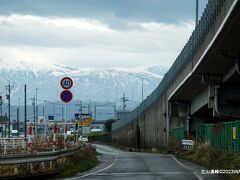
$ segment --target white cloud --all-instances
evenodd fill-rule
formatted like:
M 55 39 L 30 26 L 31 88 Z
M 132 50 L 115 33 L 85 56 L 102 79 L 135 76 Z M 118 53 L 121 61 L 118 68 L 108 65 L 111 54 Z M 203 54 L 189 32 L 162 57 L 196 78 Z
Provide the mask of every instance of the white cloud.
M 132 22 L 125 22 L 129 25 L 137 28 L 125 29 L 112 29 L 107 25 L 95 19 L 72 18 L 52 17 L 44 17 L 28 15 L 12 15 L 10 16 L 0 16 L 0 58 L 7 60 L 38 61 L 44 63 L 57 63 L 80 66 L 81 67 L 100 67 L 123 66 L 136 66 L 150 64 L 164 64 L 169 65 L 173 62 L 190 35 L 194 27 L 194 22 L 185 22 L 177 24 L 171 24 L 151 22 L 144 22 L 140 23 Z

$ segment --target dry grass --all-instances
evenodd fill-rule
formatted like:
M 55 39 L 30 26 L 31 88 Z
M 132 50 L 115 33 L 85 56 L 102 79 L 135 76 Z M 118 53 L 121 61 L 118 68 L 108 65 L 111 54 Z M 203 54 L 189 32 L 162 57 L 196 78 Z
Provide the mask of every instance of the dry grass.
M 180 150 L 179 149 L 178 154 L 182 157 L 198 163 L 208 167 L 210 169 L 226 169 L 239 170 L 240 168 L 240 154 L 238 153 L 222 152 L 224 151 L 215 150 L 211 147 L 210 143 L 202 143 L 197 145 L 194 149 L 190 151 L 186 151 Z M 240 175 L 234 174 L 230 176 L 232 179 L 236 179 L 236 180 L 240 179 Z
M 86 145 L 80 152 L 70 157 L 70 161 L 66 164 L 59 166 L 58 169 L 60 173 L 59 175 L 63 177 L 68 176 L 70 176 L 82 171 L 84 171 L 93 167 L 97 165 L 98 163 L 98 161 L 96 157 L 97 156 L 96 149 L 91 145 Z
M 179 150 L 181 149 L 181 145 L 179 141 L 175 140 L 171 140 L 171 142 L 170 142 L 168 150 L 170 154 L 171 153 L 178 154 Z

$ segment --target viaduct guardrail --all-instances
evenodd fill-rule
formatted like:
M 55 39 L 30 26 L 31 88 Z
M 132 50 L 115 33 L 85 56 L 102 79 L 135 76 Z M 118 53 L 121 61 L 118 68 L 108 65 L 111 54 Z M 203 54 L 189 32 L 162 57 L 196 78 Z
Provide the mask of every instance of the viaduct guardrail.
M 230 83 L 234 84 L 234 80 L 239 83 L 240 78 L 235 76 L 233 78 L 234 73 L 230 74 L 236 65 L 235 57 L 231 60 L 223 55 L 222 52 L 234 50 L 239 54 L 240 49 L 235 47 L 238 45 L 238 29 L 237 25 L 239 17 L 240 4 L 240 0 L 209 0 L 201 18 L 181 52 L 158 86 L 136 109 L 131 112 L 123 119 L 119 120 L 112 124 L 112 138 L 113 142 L 126 146 L 141 148 L 155 148 L 169 145 L 171 129 L 177 127 L 184 127 L 184 136 L 189 136 L 186 138 L 194 138 L 195 129 L 193 127 L 199 122 L 205 122 L 210 121 L 203 116 L 204 113 L 208 114 L 211 120 L 218 118 L 223 121 L 220 116 L 219 103 L 215 103 L 219 98 L 218 88 L 226 85 L 222 80 L 220 84 L 211 84 L 210 79 L 208 82 L 205 75 L 210 75 L 218 77 L 224 77 L 227 73 L 232 79 Z M 232 109 L 230 114 L 234 112 L 233 106 L 228 109 Z M 217 60 L 224 57 L 223 61 Z M 211 98 L 208 96 L 211 92 Z M 198 111 L 199 114 L 193 114 Z M 218 67 L 216 63 L 220 63 Z M 203 110 L 202 115 L 200 110 Z M 191 123 L 195 123 L 193 126 Z
M 112 130 L 116 130 L 122 127 L 126 124 L 132 121 L 137 120 L 140 112 L 142 113 L 148 109 L 156 100 L 164 94 L 164 93 L 178 76 L 186 65 L 192 61 L 194 57 L 197 52 L 201 47 L 204 42 L 204 41 L 216 19 L 221 9 L 221 8 L 226 0 L 209 0 L 209 1 L 199 22 L 196 28 L 195 29 L 192 33 L 188 41 L 183 48 L 181 52 L 171 67 L 168 71 L 164 76 L 162 80 L 156 89 L 139 105 L 136 109 L 132 111 L 124 121 L 118 121 L 114 123 L 113 122 Z

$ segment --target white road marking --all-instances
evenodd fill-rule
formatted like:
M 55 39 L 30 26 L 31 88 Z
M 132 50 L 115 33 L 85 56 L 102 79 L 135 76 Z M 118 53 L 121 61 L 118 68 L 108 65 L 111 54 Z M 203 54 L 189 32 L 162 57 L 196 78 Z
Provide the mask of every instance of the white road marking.
M 83 178 L 89 176 L 94 175 L 98 173 L 108 169 L 115 165 L 118 160 L 119 157 L 118 154 L 114 154 L 116 155 L 114 160 L 113 163 L 106 167 L 95 172 L 94 172 L 80 176 L 78 177 L 68 178 L 65 180 L 73 180 Z
M 115 155 L 115 158 L 113 162 L 108 166 L 104 168 L 91 173 L 86 174 L 81 176 L 69 178 L 65 179 L 68 180 L 75 180 L 79 179 L 93 175 L 104 176 L 111 175 L 115 176 L 134 175 L 153 175 L 170 174 L 178 174 L 187 173 L 189 172 L 160 172 L 156 173 L 148 172 L 141 172 L 117 173 L 99 173 L 106 170 L 110 168 L 116 164 L 119 158 L 119 154 L 118 156 L 117 151 L 112 149 L 112 151 L 113 153 L 110 153 L 113 154 Z M 169 156 L 177 163 L 182 166 L 186 169 L 192 171 L 188 173 L 192 173 L 200 180 L 203 180 L 203 177 L 202 177 L 196 172 L 191 168 L 185 165 L 175 158 L 175 156 L 171 155 Z M 105 148 L 109 150 L 111 149 L 109 148 Z M 107 154 L 110 154 L 108 151 Z M 100 147 L 101 149 L 101 146 Z
M 176 156 L 171 155 L 172 158 L 180 165 L 187 169 L 192 171 L 195 176 L 200 180 L 203 180 L 203 176 L 202 178 L 199 174 L 196 173 L 198 172 L 196 172 L 191 168 L 183 164 L 174 157 Z

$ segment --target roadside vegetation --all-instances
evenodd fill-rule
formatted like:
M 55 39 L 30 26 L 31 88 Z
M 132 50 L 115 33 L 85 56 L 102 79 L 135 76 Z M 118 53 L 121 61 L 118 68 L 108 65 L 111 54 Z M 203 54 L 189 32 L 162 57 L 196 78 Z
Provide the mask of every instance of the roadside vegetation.
M 59 175 L 59 177 L 64 177 L 71 176 L 75 175 L 80 172 L 85 171 L 94 167 L 99 163 L 97 159 L 97 154 L 96 149 L 92 146 L 88 145 L 76 156 L 77 155 L 70 157 L 71 161 L 72 162 L 68 163 L 67 167 L 64 165 L 58 167 Z
M 209 169 L 221 169 L 240 170 L 240 154 L 236 152 L 235 153 L 225 152 L 219 150 L 213 149 L 209 143 L 202 143 L 197 145 L 194 149 L 190 150 L 185 150 L 181 149 L 180 144 L 179 142 L 173 142 L 172 144 L 171 142 L 169 149 L 164 149 L 159 152 L 164 153 L 169 153 L 174 154 L 185 159 L 187 159 L 205 166 Z M 240 178 L 240 174 L 230 174 L 230 177 L 235 180 L 239 180 Z
M 106 134 L 105 132 L 91 132 L 83 135 L 87 135 L 89 137 L 102 136 Z

